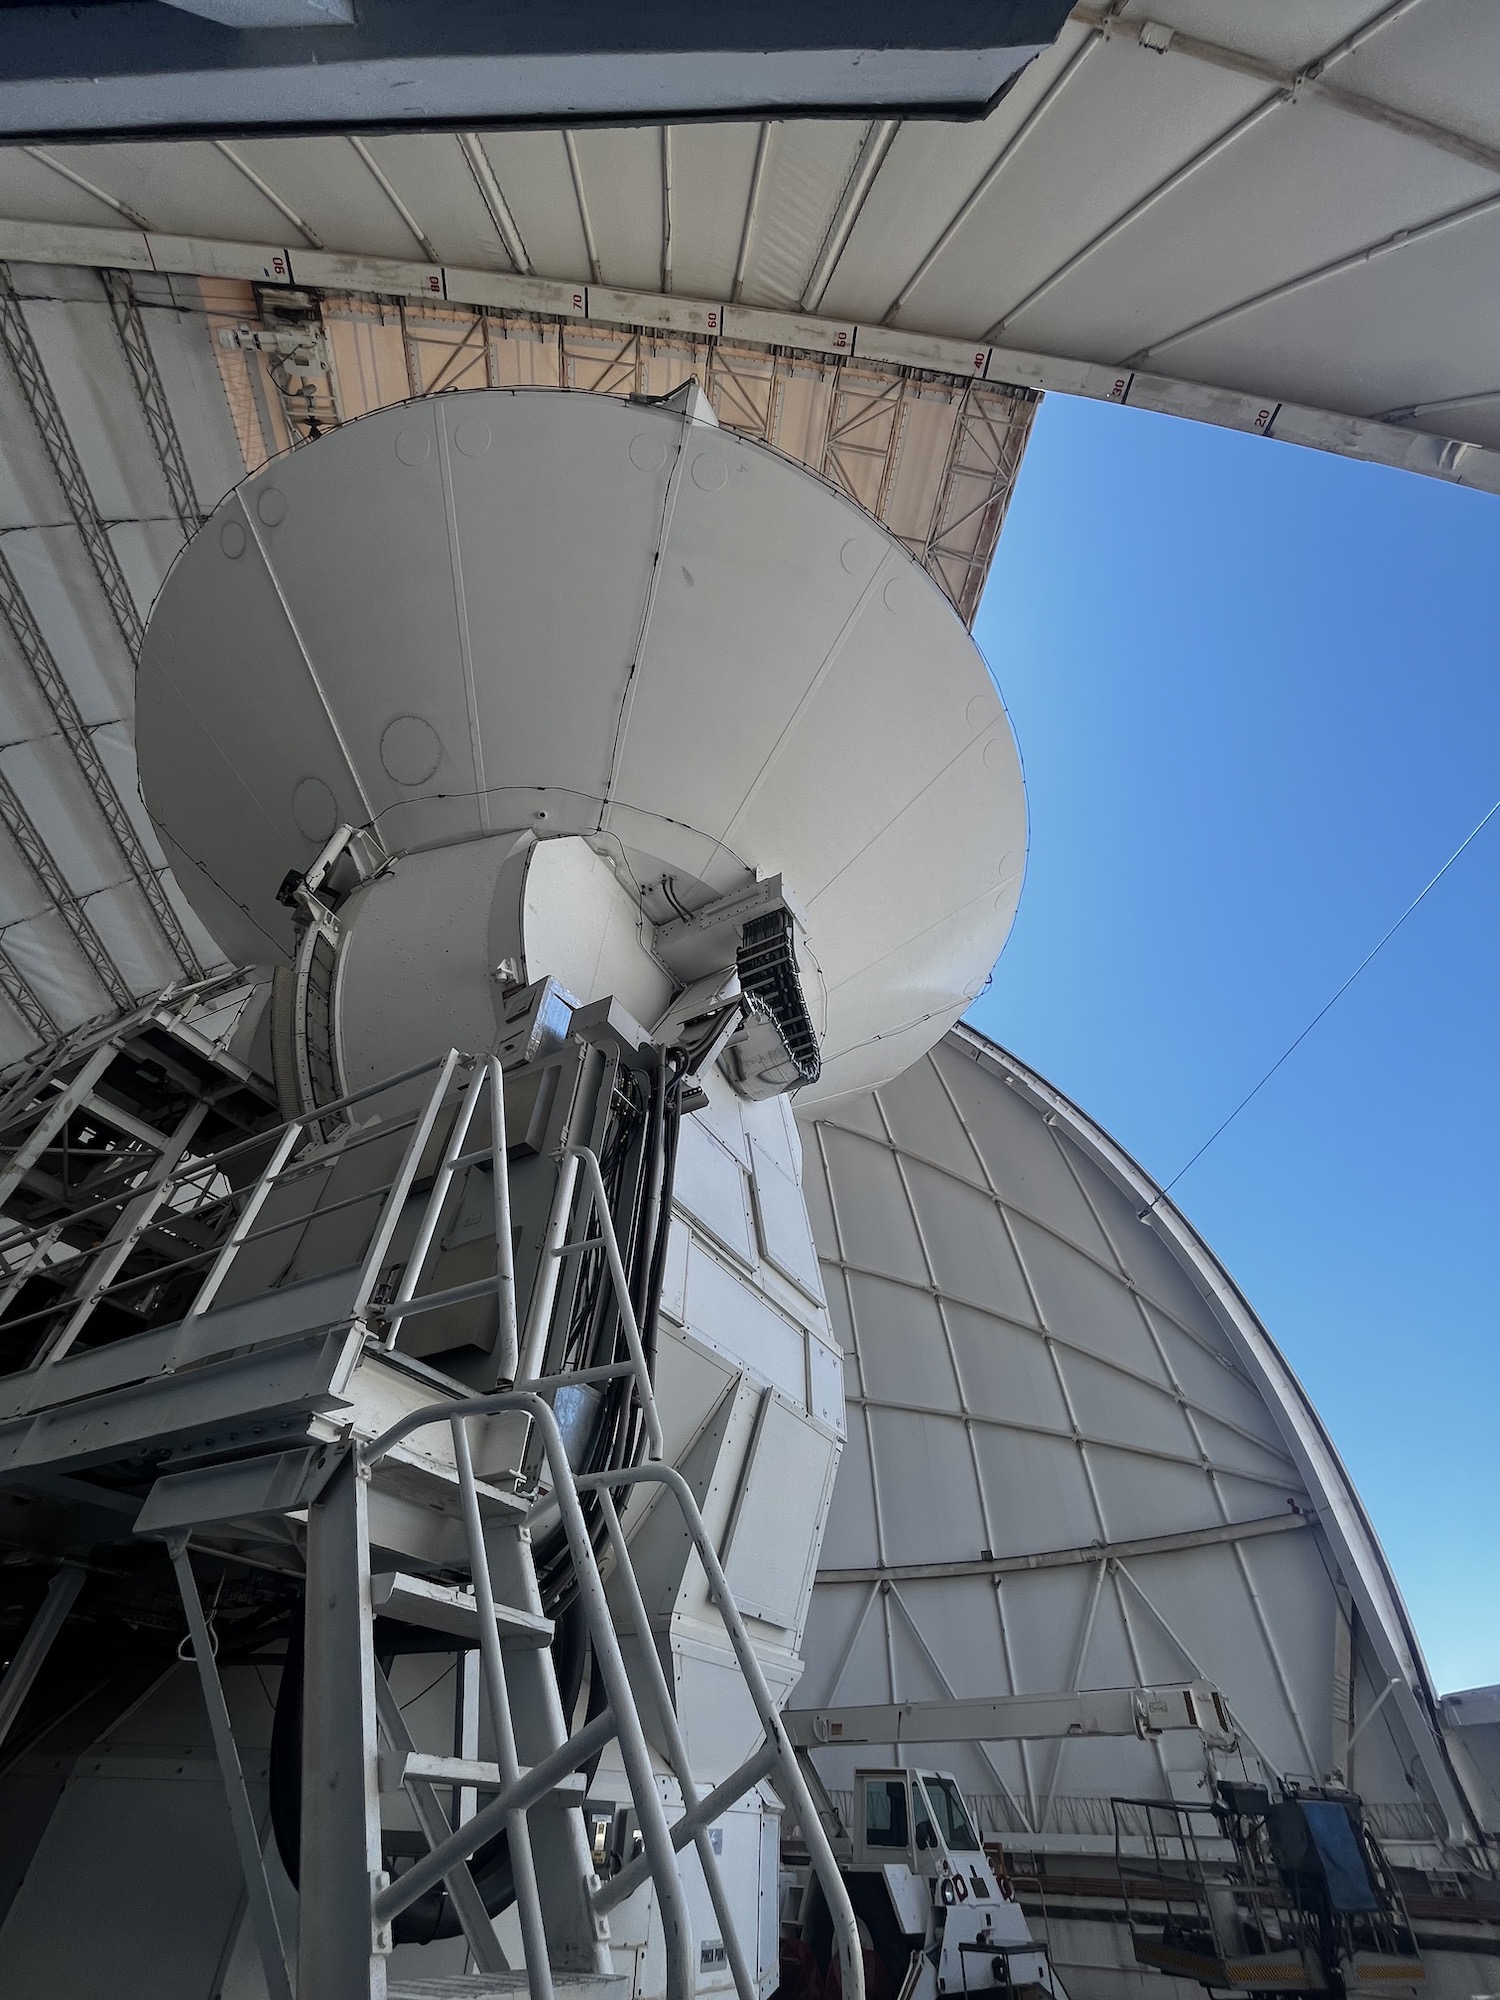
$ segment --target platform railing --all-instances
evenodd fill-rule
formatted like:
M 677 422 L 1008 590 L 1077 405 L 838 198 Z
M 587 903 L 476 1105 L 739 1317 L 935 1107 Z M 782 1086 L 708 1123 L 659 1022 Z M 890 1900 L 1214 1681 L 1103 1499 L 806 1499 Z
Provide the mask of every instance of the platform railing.
M 549 1397 L 565 1386 L 630 1377 L 652 1461 L 662 1457 L 663 1438 L 641 1332 L 598 1158 L 583 1145 L 562 1151 L 533 1308 L 520 1336 L 512 1260 L 503 1075 L 498 1059 L 448 1054 L 338 1099 L 279 1127 L 155 1176 L 148 1193 L 163 1202 L 185 1187 L 234 1218 L 215 1244 L 154 1267 L 156 1281 L 206 1264 L 184 1317 L 200 1320 L 214 1308 L 248 1246 L 369 1201 L 380 1206 L 352 1276 L 350 1318 L 390 1345 L 404 1318 L 489 1294 L 500 1302 L 500 1361 L 523 1377 L 512 1389 L 425 1405 L 355 1452 L 357 1473 L 365 1479 L 404 1438 L 431 1425 L 448 1426 L 480 1635 L 482 1682 L 496 1744 L 499 1790 L 489 1803 L 390 1884 L 372 1890 L 369 1915 L 377 1933 L 502 1829 L 509 1835 L 528 1982 L 533 2000 L 552 2000 L 552 1979 L 526 1815 L 608 1742 L 617 1742 L 643 1848 L 609 1882 L 585 1884 L 600 1918 L 649 1879 L 656 1894 L 667 1958 L 667 2000 L 693 2000 L 697 1972 L 688 1906 L 676 1856 L 690 1844 L 697 1852 L 740 2000 L 757 2000 L 756 1986 L 709 1836 L 710 1822 L 768 1776 L 801 1821 L 837 1933 L 845 2000 L 863 2000 L 863 1966 L 854 1911 L 774 1701 L 691 1490 L 676 1468 L 655 1462 L 580 1477 L 573 1472 Z M 469 1419 L 507 1413 L 526 1416 L 538 1443 L 569 1548 L 606 1709 L 528 1769 L 520 1765 L 467 1426 Z M 621 1523 L 616 1496 L 642 1483 L 666 1488 L 681 1514 L 762 1728 L 761 1742 L 730 1776 L 703 1794 L 695 1784 Z M 626 1354 L 600 1366 L 549 1375 L 540 1373 L 564 1259 L 601 1250 L 604 1256 Z M 419 1289 L 457 1173 L 483 1160 L 494 1172 L 496 1270 L 473 1284 L 422 1293 Z M 684 1809 L 669 1823 L 583 1504 L 594 1493 L 604 1538 Z M 267 1202 L 299 1176 L 326 1170 L 365 1144 L 406 1134 L 398 1165 L 348 1197 L 263 1222 Z M 415 1109 L 409 1096 L 392 1106 L 399 1116 L 350 1123 L 334 1144 L 324 1139 L 327 1119 L 426 1078 L 432 1081 Z M 93 1311 L 123 1287 L 86 1283 L 30 1319 L 69 1310 L 69 1344 Z M 107 1238 L 115 1252 L 140 1215 L 126 1204 L 142 1195 L 140 1184 L 99 1207 L 117 1211 Z M 214 1192 L 252 1149 L 265 1163 L 245 1189 Z M 488 1143 L 466 1150 L 487 1091 L 490 1114 Z M 408 1244 L 413 1191 L 426 1171 L 433 1177 Z M 435 1168 L 424 1167 L 450 1105 L 452 1116 Z M 61 1357 L 56 1337 L 33 1367 Z M 579 1240 L 567 1239 L 576 1206 Z
M 727 1948 L 739 2000 L 757 1999 L 708 1832 L 711 1822 L 767 1776 L 805 1826 L 811 1861 L 833 1917 L 846 2000 L 864 2000 L 862 1956 L 854 1910 L 713 1543 L 690 1488 L 677 1468 L 653 1463 L 576 1476 L 546 1396 L 565 1378 L 542 1378 L 512 1391 L 424 1406 L 359 1450 L 361 1467 L 371 1468 L 411 1433 L 442 1422 L 452 1426 L 460 1482 L 473 1490 L 465 1428 L 468 1418 L 519 1412 L 533 1420 L 574 1564 L 579 1593 L 607 1699 L 608 1711 L 528 1773 L 517 1772 L 490 1804 L 373 1898 L 373 1921 L 385 1925 L 503 1827 L 509 1827 L 606 1739 L 617 1740 L 642 1840 L 642 1853 L 592 1893 L 594 1909 L 604 1915 L 649 1879 L 656 1893 L 666 1947 L 668 2000 L 690 2000 L 696 1984 L 687 1907 L 675 1854 L 694 1845 Z M 695 1785 L 668 1689 L 650 1637 L 649 1623 L 613 1497 L 618 1488 L 654 1483 L 672 1494 L 701 1564 L 763 1732 L 761 1744 L 732 1774 L 704 1795 Z M 668 1824 L 580 1496 L 597 1492 L 617 1578 L 637 1637 L 685 1809 L 676 1823 Z M 468 1549 L 477 1595 L 489 1569 L 476 1505 L 465 1498 Z M 529 1913 L 519 1870 L 517 1882 L 528 1978 L 534 1997 L 551 1991 L 536 1980 L 530 1931 L 534 1923 L 541 1952 L 539 1905 Z M 497 1640 L 486 1681 L 497 1742 L 504 1743 L 504 1673 Z M 481 1628 L 493 1629 L 481 1611 Z
M 60 1261 L 49 1258 L 61 1225 L 0 1235 L 8 1273 L 0 1281 L 0 1313 L 28 1279 L 41 1274 L 70 1287 L 44 1306 L 2 1321 L 7 1337 L 35 1327 L 39 1344 L 28 1366 L 42 1368 L 69 1353 L 98 1307 L 207 1266 L 181 1318 L 189 1322 L 211 1311 L 245 1249 L 363 1206 L 379 1204 L 361 1260 L 349 1316 L 370 1321 L 392 1345 L 402 1319 L 481 1297 L 498 1297 L 500 1324 L 496 1369 L 502 1380 L 515 1379 L 518 1341 L 502 1069 L 497 1057 L 469 1058 L 451 1050 L 444 1056 L 339 1098 L 306 1115 L 185 1163 L 138 1161 L 126 1185 L 68 1217 L 68 1227 L 113 1219 L 101 1245 Z M 496 1273 L 466 1285 L 425 1293 L 417 1290 L 456 1173 L 480 1161 L 493 1168 Z M 369 1144 L 391 1140 L 410 1134 L 396 1170 L 343 1198 L 256 1226 L 272 1194 L 341 1163 Z M 393 1300 L 378 1298 L 392 1243 L 454 1084 L 468 1069 L 468 1080 Z M 211 1244 L 122 1277 L 120 1273 L 141 1237 L 168 1218 L 203 1221 L 216 1215 L 232 1216 L 226 1232 Z M 434 1079 L 421 1106 L 396 1118 L 357 1121 L 332 1145 L 321 1136 L 329 1116 L 355 1110 L 429 1075 Z M 575 1149 L 561 1176 L 570 1196 L 581 1159 L 598 1194 L 602 1241 L 618 1290 L 625 1275 L 596 1160 L 584 1149 Z M 645 1360 L 626 1290 L 618 1291 L 637 1382 L 646 1380 Z M 271 1155 L 248 1188 L 223 1187 L 229 1172 L 252 1152 Z M 489 1143 L 466 1154 L 465 1141 L 486 1094 L 492 1122 Z
M 361 1270 L 361 1304 L 366 1303 L 455 1072 L 467 1059 L 451 1052 L 320 1106 L 315 1116 L 299 1117 L 207 1154 L 190 1154 L 184 1161 L 140 1158 L 129 1163 L 110 1192 L 68 1214 L 69 1231 L 95 1221 L 106 1230 L 101 1243 L 64 1259 L 49 1260 L 54 1225 L 0 1231 L 0 1253 L 10 1274 L 5 1283 L 7 1304 L 25 1278 L 44 1275 L 69 1287 L 47 1305 L 0 1321 L 7 1339 L 35 1327 L 38 1345 L 27 1367 L 37 1370 L 61 1359 L 73 1347 L 100 1304 L 129 1302 L 132 1294 L 206 1267 L 182 1317 L 202 1317 L 216 1301 L 237 1259 L 251 1245 L 367 1203 L 383 1202 Z M 342 1201 L 289 1216 L 258 1229 L 254 1226 L 272 1192 L 337 1164 L 368 1144 L 392 1140 L 408 1129 L 412 1132 L 393 1182 L 384 1177 Z M 122 1278 L 118 1274 L 141 1237 L 166 1219 L 201 1222 L 220 1213 L 233 1216 L 226 1233 L 210 1244 Z M 348 1112 L 432 1074 L 434 1083 L 419 1111 L 351 1126 L 335 1145 L 322 1140 L 319 1131 L 330 1115 Z M 247 1187 L 232 1186 L 233 1171 L 269 1150 L 269 1159 Z M 308 1139 L 318 1142 L 311 1156 L 301 1150 Z M 181 1132 L 180 1160 L 192 1136 Z

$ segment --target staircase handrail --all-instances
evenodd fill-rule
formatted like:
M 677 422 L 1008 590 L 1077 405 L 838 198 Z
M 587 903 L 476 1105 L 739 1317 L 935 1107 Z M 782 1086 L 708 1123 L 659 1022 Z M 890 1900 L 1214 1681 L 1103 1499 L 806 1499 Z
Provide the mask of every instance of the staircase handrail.
M 580 1476 L 573 1472 L 552 1409 L 539 1391 L 552 1385 L 544 1377 L 524 1388 L 427 1405 L 407 1415 L 358 1451 L 361 1465 L 369 1469 L 411 1433 L 431 1425 L 520 1410 L 536 1422 L 577 1573 L 580 1592 L 615 1725 L 642 1837 L 643 1855 L 608 1884 L 608 1905 L 619 1900 L 618 1887 L 633 1870 L 632 1885 L 650 1875 L 661 1909 L 668 1961 L 668 2000 L 691 2000 L 694 1988 L 686 1907 L 675 1859 L 677 1847 L 651 1773 L 650 1758 L 579 1497 L 582 1492 L 655 1482 L 673 1494 L 697 1553 L 765 1735 L 765 1754 L 741 1770 L 760 1764 L 775 1770 L 777 1787 L 803 1823 L 810 1858 L 834 1921 L 845 2000 L 864 2000 L 863 1964 L 856 1917 L 844 1882 L 692 1490 L 675 1466 L 647 1464 Z M 622 1534 L 615 1546 L 617 1563 L 630 1565 Z M 484 1550 L 471 1544 L 471 1563 L 484 1563 Z M 716 1809 L 726 1803 L 714 1794 Z
M 540 1439 L 571 1554 L 595 1658 L 614 1720 L 614 1728 L 661 1916 L 667 1964 L 666 2000 L 694 2000 L 695 1970 L 691 1956 L 691 1923 L 664 1810 L 651 1765 L 650 1754 L 618 1641 L 574 1476 L 552 1407 L 532 1387 L 422 1406 L 356 1452 L 361 1468 L 371 1470 L 393 1446 L 415 1431 L 434 1423 L 457 1424 L 471 1417 L 518 1412 L 531 1418 Z M 477 1539 L 465 1509 L 471 1573 L 488 1572 L 482 1537 Z

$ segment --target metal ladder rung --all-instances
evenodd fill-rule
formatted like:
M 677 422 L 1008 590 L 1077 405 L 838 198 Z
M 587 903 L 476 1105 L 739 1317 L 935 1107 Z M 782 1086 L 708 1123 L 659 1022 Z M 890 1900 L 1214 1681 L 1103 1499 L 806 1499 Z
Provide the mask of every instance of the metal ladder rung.
M 399 1571 L 372 1575 L 372 1607 L 375 1614 L 412 1625 L 479 1642 L 479 1615 L 473 1590 L 440 1584 Z M 502 1644 L 537 1650 L 552 1644 L 554 1621 L 514 1606 L 496 1603 L 495 1622 Z M 480 1782 L 465 1778 L 464 1783 Z
M 452 1517 L 460 1517 L 461 1508 L 458 1477 L 455 1468 L 412 1451 L 383 1460 L 373 1489 L 429 1507 L 436 1505 L 441 1512 Z M 481 1513 L 487 1521 L 506 1519 L 522 1523 L 531 1511 L 532 1497 L 479 1479 L 475 1484 Z
M 392 1979 L 387 1988 L 388 2000 L 525 2000 L 529 1989 L 524 1970 L 498 1975 L 452 1975 L 446 1978 Z M 557 2000 L 610 2000 L 629 1991 L 629 1980 L 624 1973 L 608 1975 L 554 1970 L 551 1976 Z

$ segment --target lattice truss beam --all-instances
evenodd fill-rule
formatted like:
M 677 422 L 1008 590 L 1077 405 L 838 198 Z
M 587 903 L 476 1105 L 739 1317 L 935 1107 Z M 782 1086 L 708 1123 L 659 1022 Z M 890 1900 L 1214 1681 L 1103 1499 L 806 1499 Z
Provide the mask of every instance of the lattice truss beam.
M 664 331 L 647 332 L 485 308 L 340 295 L 288 294 L 225 283 L 205 285 L 221 370 L 248 468 L 346 419 L 416 395 L 468 388 L 542 386 L 625 397 L 667 395 L 690 379 L 699 380 L 722 426 L 767 444 L 828 480 L 897 537 L 972 625 L 1038 401 L 1036 392 L 880 363 Z M 291 336 L 300 328 L 302 348 L 273 358 L 246 343 L 259 330 Z
M 72 760 L 128 882 L 139 892 L 151 924 L 185 977 L 200 978 L 204 967 L 164 889 L 159 873 L 12 567 L 0 553 L 0 620 Z M 10 274 L 0 266 L 0 345 L 120 635 L 133 659 L 142 629 L 140 615 Z M 102 273 L 104 288 L 155 456 L 184 535 L 201 522 L 202 512 L 133 287 L 123 273 Z M 0 817 L 31 879 L 61 918 L 98 985 L 93 1004 L 113 1010 L 134 1004 L 131 986 L 12 783 L 0 775 Z M 58 1030 L 53 1010 L 0 941 L 0 988 L 12 1009 L 35 1035 L 48 1038 Z

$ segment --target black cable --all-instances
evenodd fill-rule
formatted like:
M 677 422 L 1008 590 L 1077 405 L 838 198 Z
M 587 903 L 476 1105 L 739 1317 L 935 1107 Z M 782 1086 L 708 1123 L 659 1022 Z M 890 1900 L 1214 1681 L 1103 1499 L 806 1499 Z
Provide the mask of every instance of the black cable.
M 629 1241 L 627 1276 L 649 1371 L 654 1371 L 659 1308 L 664 1282 L 687 1058 L 681 1050 L 665 1051 L 650 1103 L 642 1149 L 652 1171 L 640 1181 L 655 1180 L 650 1234 L 642 1228 L 642 1197 L 638 1193 L 630 1231 L 623 1227 L 617 1181 L 610 1213 L 618 1237 Z M 632 1376 L 621 1376 L 609 1383 L 582 1470 L 591 1473 L 633 1466 L 640 1461 L 646 1441 L 643 1411 Z M 535 1553 L 544 1610 L 553 1618 L 571 1602 L 577 1587 L 572 1554 L 559 1527 Z M 578 1359 L 595 1366 L 618 1360 L 623 1350 L 618 1312 L 608 1315 L 610 1338 L 606 1349 L 603 1323 L 597 1325 L 595 1349 Z M 583 1511 L 592 1546 L 602 1555 L 607 1540 L 603 1512 L 597 1496 L 587 1494 Z M 618 1156 L 623 1160 L 629 1135 L 619 1135 Z M 613 1494 L 619 1505 L 626 1497 L 623 1487 Z
M 684 921 L 690 921 L 693 913 L 687 909 L 676 892 L 675 875 L 664 875 L 659 885 L 663 896 L 676 915 Z
M 1166 1182 L 1141 1214 L 1148 1215 L 1234 1122 L 1397 933 L 1500 810 L 1498 799 L 1411 901 L 1328 1000 L 1173 1177 Z
M 648 1367 L 654 1373 L 658 1319 L 665 1275 L 688 1058 L 684 1050 L 666 1050 L 648 1100 L 642 1103 L 631 1085 L 604 1148 L 600 1166 L 618 1235 L 625 1169 L 642 1119 L 647 1129 L 640 1136 L 648 1171 L 638 1178 L 626 1269 Z M 291 1618 L 273 1722 L 269 1782 L 273 1834 L 286 1874 L 295 1886 L 300 1874 L 301 1782 L 305 1662 L 303 1620 L 299 1611 Z M 562 1549 L 537 1551 L 537 1569 L 544 1610 L 554 1619 L 553 1666 L 564 1716 L 571 1719 L 592 1661 L 586 1620 L 565 1535 L 558 1531 Z M 588 1470 L 623 1468 L 639 1462 L 645 1443 L 643 1414 L 632 1377 L 613 1380 L 588 1453 Z M 461 1927 L 445 1887 L 439 1883 L 400 1915 L 393 1930 L 397 1941 L 419 1943 L 457 1936 Z M 515 1900 L 508 1840 L 503 1831 L 472 1855 L 469 1868 L 489 1915 L 498 1915 Z M 597 1303 L 574 1315 L 569 1341 L 593 1324 L 595 1343 L 602 1348 L 608 1331 L 609 1359 L 615 1359 L 623 1343 L 618 1311 L 600 1315 Z M 589 1674 L 588 1720 L 601 1713 L 606 1699 L 601 1675 Z M 586 1519 L 596 1548 L 604 1537 L 602 1510 L 592 1494 Z M 654 1180 L 650 1232 L 643 1227 L 642 1191 Z M 585 1773 L 590 1783 L 599 1760 L 595 1756 Z
M 652 1122 L 657 1110 L 656 1094 L 644 1101 L 634 1078 L 628 1072 L 616 1083 L 619 1105 L 600 1154 L 609 1216 L 627 1264 L 627 1280 L 640 1257 L 640 1176 L 629 1216 L 624 1213 L 624 1182 L 631 1151 L 639 1136 L 644 1159 L 651 1159 L 655 1150 Z M 563 1349 L 564 1367 L 604 1366 L 617 1360 L 623 1350 L 622 1328 L 602 1250 L 588 1253 Z M 635 1450 L 632 1416 L 633 1385 L 623 1376 L 607 1384 L 587 1448 L 575 1470 L 589 1474 L 634 1460 L 621 1452 Z M 554 1619 L 571 1603 L 578 1585 L 567 1537 L 559 1524 L 533 1552 L 543 1610 Z M 592 1546 L 601 1550 L 606 1529 L 597 1495 L 584 1495 L 584 1515 Z

